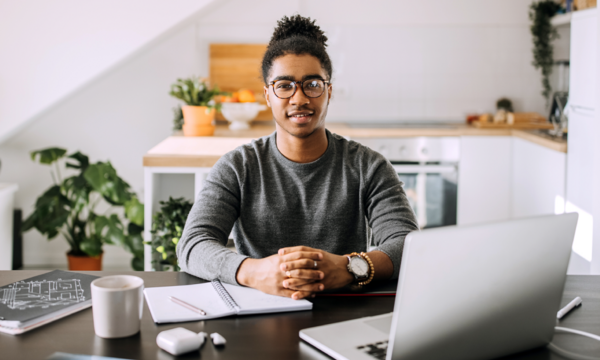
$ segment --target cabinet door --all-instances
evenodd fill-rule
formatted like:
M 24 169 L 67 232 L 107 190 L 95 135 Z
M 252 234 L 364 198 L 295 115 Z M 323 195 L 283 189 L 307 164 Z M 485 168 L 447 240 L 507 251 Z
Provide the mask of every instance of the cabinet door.
M 590 213 L 593 211 L 593 196 L 594 184 L 593 161 L 595 148 L 594 148 L 597 137 L 595 127 L 595 120 L 593 117 L 582 115 L 576 112 L 572 112 L 569 117 L 568 151 L 567 158 L 567 189 L 566 194 L 568 202 Z
M 480 137 L 476 136 L 466 136 L 461 138 L 461 148 L 459 170 L 458 193 L 458 206 L 457 223 L 460 225 L 494 221 L 510 219 L 511 187 L 511 138 L 504 136 L 499 137 L 491 136 Z
M 540 146 L 529 141 L 518 138 L 513 138 L 512 167 L 512 217 L 515 218 L 560 213 L 564 212 L 565 196 L 566 154 Z
M 573 254 L 569 268 L 569 273 L 589 274 L 592 259 L 593 225 L 593 216 L 594 204 L 593 200 L 594 188 L 598 184 L 594 179 L 594 173 L 593 166 L 596 137 L 595 118 L 572 111 L 569 118 L 569 129 L 567 163 L 566 212 L 579 212 L 579 217 L 573 247 Z
M 597 20 L 597 9 L 591 9 L 573 13 L 571 25 L 570 73 L 569 101 L 572 106 L 580 108 L 580 110 L 593 110 L 596 106 L 596 80 L 598 64 L 597 55 L 598 47 Z

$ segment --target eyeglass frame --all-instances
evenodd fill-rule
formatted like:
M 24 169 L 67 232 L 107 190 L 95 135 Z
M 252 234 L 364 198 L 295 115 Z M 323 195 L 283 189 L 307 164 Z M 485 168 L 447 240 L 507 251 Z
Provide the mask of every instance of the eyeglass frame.
M 313 78 L 311 79 L 307 79 L 300 81 L 295 81 L 284 79 L 275 80 L 268 83 L 268 85 L 273 87 L 273 93 L 277 98 L 282 99 L 289 99 L 293 97 L 296 93 L 298 89 L 298 85 L 301 85 L 300 88 L 302 92 L 305 96 L 309 98 L 314 99 L 321 97 L 325 92 L 325 88 L 323 91 L 319 96 L 313 97 L 307 95 L 304 91 L 303 86 L 304 82 L 309 81 L 319 80 L 323 81 L 326 86 L 331 84 L 331 82 L 329 81 L 318 78 Z M 290 81 L 294 86 L 294 91 L 290 96 L 285 98 L 279 97 L 276 93 L 274 86 L 277 81 Z

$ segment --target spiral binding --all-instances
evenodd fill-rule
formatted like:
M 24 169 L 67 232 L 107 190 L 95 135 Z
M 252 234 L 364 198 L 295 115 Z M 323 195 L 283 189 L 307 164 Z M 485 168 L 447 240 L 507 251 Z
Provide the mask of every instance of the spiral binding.
M 239 311 L 240 307 L 238 305 L 225 288 L 219 280 L 213 280 L 211 283 L 221 298 L 231 310 Z

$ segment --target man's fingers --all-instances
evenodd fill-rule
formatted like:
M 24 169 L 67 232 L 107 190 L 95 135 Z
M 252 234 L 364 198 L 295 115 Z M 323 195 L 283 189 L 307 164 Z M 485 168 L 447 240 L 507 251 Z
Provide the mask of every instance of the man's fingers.
M 305 246 L 294 246 L 296 247 L 291 247 L 283 248 L 279 249 L 278 254 L 281 255 L 285 255 L 294 252 L 302 251 L 307 252 L 313 252 L 317 250 L 319 250 Z
M 302 291 L 297 291 L 293 290 L 283 289 L 280 295 L 286 297 L 293 298 L 291 299 L 297 300 L 314 297 L 314 293 L 310 292 Z
M 297 291 L 286 289 L 281 289 L 279 294 L 278 295 L 291 298 L 293 294 L 297 292 Z
M 299 269 L 295 270 L 290 270 L 285 272 L 285 275 L 290 278 L 305 279 L 315 280 L 319 280 L 324 278 L 324 274 L 322 271 L 305 269 Z
M 306 298 L 310 298 L 315 296 L 314 293 L 301 291 L 297 291 L 292 294 L 291 298 L 295 300 L 298 300 Z
M 280 269 L 283 271 L 289 271 L 297 269 L 317 269 L 318 267 L 318 261 L 310 259 L 301 259 L 299 260 L 291 261 L 280 264 Z
M 287 262 L 295 260 L 304 259 L 321 260 L 323 257 L 322 253 L 318 252 L 310 251 L 295 251 L 297 252 L 293 252 L 283 255 L 281 255 L 281 258 L 282 262 Z
M 296 289 L 300 286 L 304 286 L 303 285 L 315 283 L 317 280 L 296 279 L 287 279 L 283 281 L 282 282 L 282 287 L 292 289 Z
M 310 283 L 306 284 L 306 283 L 302 284 L 303 280 L 288 279 L 283 282 L 283 286 L 288 289 L 300 291 L 316 292 L 324 290 L 324 285 L 321 283 Z

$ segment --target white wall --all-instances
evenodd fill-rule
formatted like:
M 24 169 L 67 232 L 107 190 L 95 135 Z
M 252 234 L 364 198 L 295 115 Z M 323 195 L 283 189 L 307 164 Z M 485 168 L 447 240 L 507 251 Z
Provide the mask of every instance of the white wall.
M 29 157 L 29 151 L 51 146 L 62 146 L 72 152 L 79 150 L 91 157 L 91 161 L 110 160 L 119 173 L 143 199 L 143 181 L 142 158 L 147 150 L 171 134 L 172 122 L 171 108 L 177 103 L 168 94 L 171 83 L 178 77 L 199 74 L 198 61 L 200 55 L 195 47 L 196 25 L 192 24 L 85 87 L 38 118 L 19 133 L 0 145 L 0 158 L 2 162 L 0 182 L 17 182 L 20 188 L 17 194 L 15 206 L 23 209 L 25 217 L 32 212 L 34 201 L 52 182 L 48 167 L 32 163 Z M 49 242 L 36 231 L 24 233 L 24 265 L 29 266 L 49 265 L 56 266 L 64 265 L 66 261 L 64 253 L 68 250 L 67 243 L 60 237 Z M 128 268 L 130 256 L 119 248 L 106 245 L 104 263 L 107 268 Z
M 386 1 L 304 0 L 285 2 L 274 0 L 251 1 L 233 0 L 220 7 L 203 19 L 198 29 L 201 49 L 207 50 L 210 42 L 268 42 L 277 19 L 296 12 L 314 19 L 326 32 L 330 40 L 328 49 L 334 65 L 334 97 L 329 110 L 328 121 L 404 121 L 426 120 L 464 121 L 465 115 L 471 112 L 494 111 L 496 99 L 504 96 L 511 98 L 518 111 L 538 111 L 544 113 L 544 101 L 541 95 L 540 75 L 531 65 L 531 39 L 529 31 L 528 7 L 532 0 L 436 0 L 428 1 L 390 0 Z M 201 67 L 208 73 L 208 63 L 204 61 Z
M 160 0 L 135 0 L 121 1 L 115 0 L 93 1 L 63 0 L 22 0 L 18 1 L 2 0 L 0 4 L 0 75 L 0 143 L 16 132 L 35 116 L 41 114 L 54 104 L 135 52 L 166 31 L 207 6 L 213 0 L 179 0 L 176 7 L 171 2 Z
M 105 45 L 101 39 L 90 37 L 73 38 L 52 27 L 69 19 L 68 12 L 53 23 L 44 23 L 43 32 L 54 34 L 56 49 L 47 50 L 49 62 L 31 63 L 30 54 L 38 54 L 35 49 L 15 53 L 8 64 L 3 56 L 0 71 L 0 111 L 10 111 L 12 115 L 0 112 L 0 126 L 10 119 L 33 116 L 33 120 L 0 145 L 1 172 L 0 182 L 16 182 L 20 186 L 15 205 L 22 208 L 26 217 L 31 213 L 35 199 L 51 182 L 48 168 L 32 163 L 28 155 L 30 151 L 50 146 L 59 146 L 89 154 L 92 161 L 110 160 L 120 174 L 142 197 L 143 187 L 142 155 L 171 133 L 171 108 L 177 102 L 168 95 L 169 86 L 177 77 L 208 74 L 208 43 L 213 42 L 267 43 L 278 18 L 298 12 L 316 19 L 330 38 L 329 50 L 335 67 L 334 94 L 329 121 L 461 120 L 467 112 L 493 110 L 495 100 L 502 95 L 512 98 L 518 110 L 543 111 L 539 74 L 532 67 L 527 12 L 530 0 L 494 0 L 370 1 L 306 0 L 286 1 L 268 0 L 254 1 L 232 0 L 218 2 L 199 17 L 163 35 L 99 76 L 72 91 L 70 72 L 82 74 L 87 62 L 95 60 L 72 51 L 91 42 Z M 49 242 L 33 230 L 24 235 L 24 261 L 27 266 L 64 264 L 67 246 L 63 238 Z M 39 86 L 28 85 L 8 92 L 2 83 L 7 67 L 20 74 L 45 76 Z M 110 267 L 128 267 L 129 255 L 115 247 L 106 247 L 105 266 Z M 116 34 L 129 29 L 126 22 L 91 26 L 85 36 L 93 36 L 93 29 L 114 29 Z M 37 30 L 32 34 L 11 33 L 26 47 Z M 25 95 L 43 99 L 34 109 Z M 28 18 L 23 12 L 12 14 L 16 22 Z M 59 46 L 63 37 L 69 39 L 67 52 Z M 170 2 L 156 1 L 153 6 L 172 6 Z M 0 15 L 9 6 L 0 1 Z M 0 41 L 6 41 L 5 32 L 0 30 Z M 7 110 L 4 104 L 14 104 L 19 106 Z M 53 99 L 61 100 L 42 110 Z M 43 22 L 42 13 L 33 18 Z M 135 27 L 143 36 L 148 31 Z M 62 60 L 72 66 L 61 66 Z

